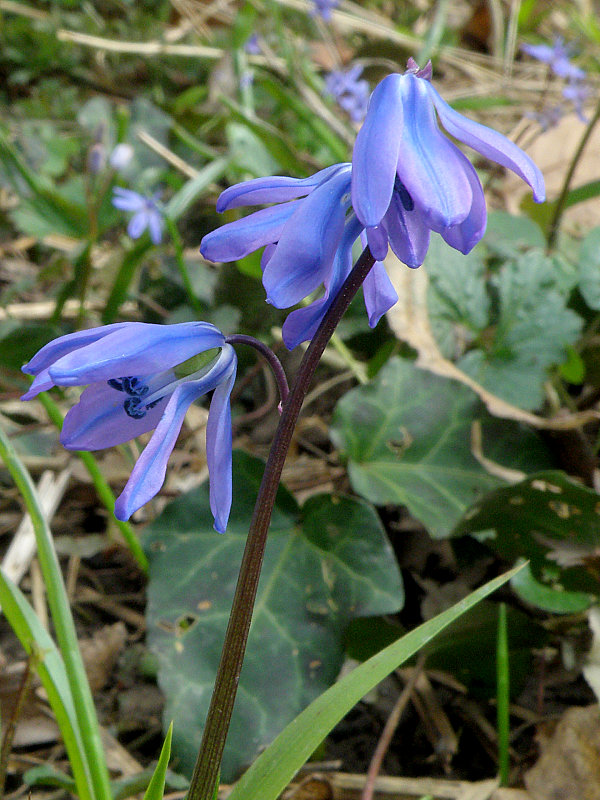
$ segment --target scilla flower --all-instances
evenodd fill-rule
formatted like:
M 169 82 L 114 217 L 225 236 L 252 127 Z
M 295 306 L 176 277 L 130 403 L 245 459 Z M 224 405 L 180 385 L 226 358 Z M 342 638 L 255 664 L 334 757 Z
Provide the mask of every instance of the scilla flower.
M 158 204 L 160 192 L 156 193 L 151 197 L 144 196 L 134 191 L 119 187 L 115 187 L 112 202 L 113 206 L 124 211 L 134 212 L 133 216 L 129 222 L 127 232 L 132 239 L 138 239 L 147 228 L 153 244 L 158 245 L 162 241 L 163 218 L 162 212 Z
M 531 159 L 516 145 L 501 134 L 456 112 L 440 96 L 431 84 L 431 64 L 421 70 L 411 58 L 406 73 L 390 75 L 383 79 L 373 92 L 365 121 L 357 136 L 352 159 L 352 202 L 357 215 L 366 228 L 369 245 L 375 258 L 383 258 L 387 250 L 389 234 L 386 223 L 391 213 L 403 217 L 405 224 L 421 230 L 421 254 L 425 249 L 430 230 L 440 233 L 447 243 L 465 254 L 482 238 L 486 225 L 487 214 L 482 186 L 471 163 L 455 144 L 442 134 L 437 124 L 436 113 L 447 132 L 485 157 L 515 172 L 532 187 L 535 201 L 542 202 L 545 198 L 543 177 Z
M 364 79 L 360 79 L 364 67 L 358 63 L 345 70 L 333 70 L 325 77 L 325 86 L 327 93 L 333 97 L 342 109 L 346 111 L 353 122 L 361 122 L 364 118 L 367 111 L 369 95 L 369 83 Z
M 137 462 L 125 487 L 115 504 L 115 516 L 123 521 L 158 493 L 164 481 L 168 459 L 177 439 L 186 411 L 192 402 L 213 389 L 206 434 L 207 459 L 210 481 L 210 504 L 217 531 L 224 532 L 229 516 L 232 495 L 231 458 L 232 445 L 230 395 L 235 378 L 237 361 L 234 351 L 220 331 L 211 324 L 200 322 L 166 325 L 126 322 L 94 328 L 65 335 L 47 344 L 23 368 L 23 372 L 36 376 L 29 390 L 22 399 L 27 400 L 54 386 L 86 386 L 78 403 L 66 414 L 60 441 L 69 450 L 97 450 L 120 444 L 149 431 L 155 431 Z
M 323 284 L 325 294 L 307 307 L 291 312 L 283 326 L 283 339 L 289 350 L 311 337 L 352 267 L 352 245 L 363 229 L 352 210 L 350 199 L 351 165 L 342 163 L 327 168 L 306 179 L 298 179 L 281 176 L 254 179 L 231 187 L 222 193 L 217 203 L 217 210 L 221 212 L 231 208 L 269 202 L 277 204 L 214 230 L 203 238 L 200 249 L 204 257 L 212 261 L 232 261 L 240 259 L 259 248 L 265 246 L 262 259 L 263 281 L 268 301 L 278 308 L 287 308 L 300 302 Z M 397 300 L 397 296 L 381 264 L 376 264 L 364 282 L 364 294 L 370 323 L 373 327 L 380 318 Z M 403 240 L 403 255 L 406 248 Z

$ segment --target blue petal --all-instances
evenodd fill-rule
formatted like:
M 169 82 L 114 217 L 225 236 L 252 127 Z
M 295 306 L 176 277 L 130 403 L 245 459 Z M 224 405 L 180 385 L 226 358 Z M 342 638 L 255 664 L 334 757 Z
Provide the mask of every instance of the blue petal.
M 464 169 L 464 156 L 440 131 L 437 125 L 434 108 L 428 93 L 429 82 L 410 74 L 403 74 L 401 87 L 404 109 L 404 124 L 397 173 L 413 201 L 425 216 L 425 220 L 432 230 L 440 231 L 465 219 L 470 209 L 472 200 L 470 184 Z
M 101 326 L 68 334 L 53 340 L 39 350 L 27 364 L 22 367 L 22 371 L 28 374 L 37 376 L 28 391 L 22 396 L 21 400 L 30 400 L 42 391 L 52 388 L 55 384 L 49 375 L 48 369 L 55 362 L 62 357 L 84 346 L 129 326 L 131 323 L 115 323 L 105 326 Z
M 221 194 L 216 205 L 216 210 L 220 212 L 242 206 L 266 203 L 276 203 L 283 202 L 303 196 L 311 192 L 313 188 L 317 186 L 344 165 L 336 164 L 322 170 L 307 178 L 300 179 L 283 176 L 273 176 L 253 179 L 230 187 Z
M 49 368 L 50 376 L 57 385 L 74 386 L 131 375 L 141 376 L 166 370 L 205 350 L 224 346 L 224 336 L 218 329 L 207 323 L 191 322 L 171 325 L 164 325 L 145 323 L 129 323 L 126 328 L 117 331 L 97 341 L 76 350 L 59 359 Z
M 483 190 L 476 172 L 470 163 L 466 160 L 465 168 L 470 181 L 473 195 L 472 205 L 468 215 L 464 221 L 442 232 L 443 239 L 451 246 L 464 254 L 468 253 L 481 239 L 485 232 L 487 220 L 487 209 Z
M 291 312 L 286 319 L 282 328 L 282 337 L 287 349 L 292 350 L 303 341 L 307 341 L 313 338 L 323 318 L 342 286 L 352 268 L 352 245 L 361 232 L 362 225 L 353 214 L 346 223 L 343 236 L 335 256 L 332 268 L 324 280 L 325 291 L 324 295 L 307 306 Z
M 66 449 L 92 451 L 106 448 L 121 444 L 156 427 L 159 422 L 167 404 L 168 398 L 162 399 L 140 419 L 134 419 L 126 414 L 123 407 L 124 394 L 112 388 L 105 382 L 93 384 L 84 390 L 79 401 L 66 415 L 60 438 L 61 443 Z
M 345 208 L 343 197 L 349 191 L 350 177 L 350 167 L 337 172 L 334 176 L 314 190 L 308 197 L 301 201 L 298 209 L 283 229 L 276 250 L 264 268 L 263 282 L 269 302 L 279 308 L 284 308 L 295 304 L 312 292 L 325 278 L 329 272 L 344 229 Z
M 143 209 L 134 214 L 134 215 L 129 222 L 127 229 L 128 235 L 133 239 L 137 239 L 141 236 L 148 225 L 149 217 L 147 209 Z
M 384 225 L 388 233 L 390 245 L 396 256 L 410 268 L 417 268 L 423 263 L 429 246 L 430 236 L 430 229 L 417 205 L 411 210 L 406 210 L 395 192 L 384 220 Z
M 372 94 L 365 120 L 357 136 L 352 157 L 352 203 L 358 217 L 365 226 L 374 226 L 379 224 L 389 206 L 394 184 L 400 148 L 401 133 L 403 124 L 403 108 L 400 92 L 400 81 L 402 76 L 394 74 L 383 79 Z
M 366 232 L 367 240 L 372 256 L 378 261 L 385 259 L 388 251 L 388 236 L 385 227 L 381 225 L 377 225 L 375 226 L 367 227 Z
M 119 187 L 114 187 L 114 195 L 112 199 L 112 203 L 115 208 L 122 210 L 135 212 L 143 210 L 147 204 L 147 199 L 137 192 Z
M 430 83 L 425 83 L 444 128 L 460 141 L 471 147 L 485 157 L 513 171 L 532 187 L 535 201 L 542 203 L 545 199 L 545 189 L 543 176 L 532 160 L 515 144 L 501 134 L 479 123 L 465 117 L 450 107 L 440 96 Z
M 162 239 L 163 219 L 161 214 L 158 210 L 152 209 L 148 212 L 147 219 L 149 232 L 151 240 L 155 246 L 160 244 Z
M 387 274 L 383 262 L 377 261 L 368 274 L 363 284 L 363 289 L 365 305 L 368 314 L 369 324 L 371 328 L 375 327 L 381 318 L 398 300 L 398 296 L 394 287 Z
M 218 262 L 234 261 L 242 258 L 260 247 L 278 241 L 286 223 L 298 208 L 301 201 L 292 201 L 288 203 L 257 211 L 242 219 L 224 225 L 203 237 L 200 247 L 201 254 L 208 260 Z
M 212 389 L 221 381 L 228 377 L 231 360 L 230 355 L 224 360 L 220 359 L 210 372 L 200 380 L 187 382 L 177 387 L 168 402 L 162 417 L 152 437 L 136 463 L 124 489 L 115 504 L 115 516 L 121 520 L 127 520 L 133 513 L 157 494 L 164 482 L 168 460 L 178 437 L 186 412 L 193 401 Z
M 213 392 L 206 431 L 206 452 L 210 484 L 209 493 L 211 510 L 215 520 L 214 527 L 219 533 L 224 533 L 227 526 L 232 500 L 232 436 L 230 398 L 236 375 L 237 360 L 232 347 L 229 368 Z

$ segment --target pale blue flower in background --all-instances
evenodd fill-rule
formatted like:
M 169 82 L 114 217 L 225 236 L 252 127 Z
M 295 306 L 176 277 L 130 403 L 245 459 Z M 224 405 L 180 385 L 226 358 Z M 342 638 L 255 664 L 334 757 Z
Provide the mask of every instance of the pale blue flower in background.
M 256 55 L 261 54 L 262 50 L 256 33 L 252 33 L 245 42 L 244 47 L 245 52 L 251 55 Z
M 542 44 L 538 45 L 522 44 L 521 49 L 526 53 L 537 60 L 548 64 L 554 73 L 561 78 L 566 78 L 572 80 L 580 80 L 585 78 L 586 73 L 578 67 L 572 64 L 570 59 L 571 53 L 571 46 L 565 45 L 563 37 L 557 36 L 552 46 Z
M 573 103 L 575 111 L 581 121 L 585 123 L 588 121 L 583 109 L 583 105 L 591 93 L 591 89 L 585 82 L 578 80 L 571 80 L 563 87 L 562 92 L 564 98 Z
M 230 397 L 236 374 L 237 360 L 233 349 L 219 330 L 211 324 L 200 322 L 160 325 L 135 322 L 124 322 L 80 331 L 60 337 L 43 347 L 23 368 L 23 372 L 36 377 L 22 400 L 29 400 L 53 386 L 86 386 L 78 402 L 66 415 L 60 441 L 68 450 L 97 450 L 120 444 L 149 431 L 155 431 L 139 458 L 124 489 L 115 504 L 115 516 L 123 521 L 158 493 L 164 481 L 168 460 L 181 428 L 186 411 L 193 401 L 213 390 L 206 432 L 206 447 L 210 484 L 210 504 L 217 531 L 224 532 L 230 512 L 232 495 L 232 443 Z
M 148 229 L 152 243 L 156 245 L 161 243 L 164 220 L 162 212 L 158 203 L 160 196 L 160 191 L 150 197 L 142 195 L 134 191 L 117 186 L 113 188 L 114 194 L 112 201 L 113 206 L 123 211 L 134 212 L 128 224 L 127 231 L 131 239 L 137 239 Z
M 314 6 L 313 14 L 317 14 L 325 21 L 330 21 L 332 16 L 332 10 L 336 8 L 339 4 L 339 0 L 313 0 Z
M 353 122 L 361 122 L 366 115 L 369 98 L 369 83 L 364 79 L 359 79 L 363 69 L 362 65 L 357 64 L 346 70 L 334 70 L 325 77 L 325 86 L 327 93 L 333 97 L 342 109 L 346 111 Z

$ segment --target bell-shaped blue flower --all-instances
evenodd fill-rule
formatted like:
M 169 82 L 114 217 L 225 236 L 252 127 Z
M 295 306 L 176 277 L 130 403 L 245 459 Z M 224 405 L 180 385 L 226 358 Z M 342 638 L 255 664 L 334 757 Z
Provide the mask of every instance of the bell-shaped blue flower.
M 308 306 L 292 312 L 283 325 L 283 339 L 289 349 L 311 338 L 352 267 L 352 247 L 365 227 L 357 220 L 350 203 L 351 164 L 341 163 L 327 168 L 306 179 L 276 176 L 251 180 L 226 189 L 218 199 L 217 210 L 221 211 L 246 205 L 271 202 L 277 204 L 214 230 L 203 238 L 200 249 L 204 257 L 212 261 L 230 261 L 242 258 L 260 247 L 265 247 L 262 259 L 263 279 L 268 301 L 278 308 L 288 308 L 308 297 L 323 284 L 324 294 Z M 364 283 L 364 293 L 370 324 L 375 325 L 380 318 L 398 299 L 382 265 L 378 263 Z M 389 237 L 395 243 L 401 241 L 402 254 L 414 249 L 409 240 L 413 233 L 413 224 L 394 219 L 392 223 L 394 235 Z
M 464 154 L 439 129 L 436 114 L 447 132 L 485 157 L 513 171 L 531 186 L 536 202 L 545 200 L 544 178 L 531 159 L 516 145 L 501 134 L 456 112 L 440 96 L 432 85 L 430 63 L 421 71 L 411 58 L 406 73 L 390 75 L 383 79 L 373 92 L 364 123 L 357 136 L 352 158 L 352 204 L 359 219 L 367 229 L 367 236 L 373 255 L 382 259 L 387 248 L 386 231 L 391 245 L 395 249 L 387 222 L 391 207 L 402 205 L 406 213 L 394 213 L 392 217 L 416 226 L 410 242 L 420 242 L 414 253 L 415 260 L 420 259 L 426 249 L 427 228 L 437 232 L 453 247 L 466 254 L 481 239 L 485 230 L 487 213 L 482 187 L 474 169 Z
M 161 243 L 164 220 L 162 211 L 159 205 L 160 192 L 156 192 L 152 197 L 142 195 L 134 191 L 117 186 L 114 190 L 112 201 L 113 206 L 118 209 L 130 212 L 134 212 L 128 224 L 127 231 L 132 239 L 139 239 L 147 228 L 153 245 L 157 245 Z
M 52 386 L 86 386 L 77 404 L 66 414 L 60 441 L 69 450 L 98 450 L 125 442 L 141 434 L 154 430 L 152 437 L 139 458 L 124 489 L 115 504 L 115 516 L 123 521 L 158 493 L 164 481 L 168 459 L 177 439 L 186 411 L 193 401 L 213 390 L 206 432 L 207 459 L 210 482 L 210 504 L 217 531 L 224 533 L 230 512 L 232 496 L 232 442 L 230 396 L 236 373 L 237 359 L 234 351 L 221 332 L 211 324 L 199 322 L 164 325 L 131 322 L 114 324 L 68 334 L 48 343 L 22 369 L 36 378 L 22 399 L 28 400 Z

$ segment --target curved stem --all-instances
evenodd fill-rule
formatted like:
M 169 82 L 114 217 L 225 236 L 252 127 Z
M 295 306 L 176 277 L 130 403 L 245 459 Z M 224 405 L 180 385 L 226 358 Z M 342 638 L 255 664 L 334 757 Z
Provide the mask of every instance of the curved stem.
M 322 321 L 303 358 L 295 380 L 283 410 L 271 448 L 258 494 L 241 565 L 230 617 L 198 759 L 196 763 L 187 800 L 212 800 L 218 780 L 220 766 L 242 666 L 262 564 L 269 525 L 281 474 L 304 398 L 324 350 L 342 316 L 374 263 L 374 259 L 368 247 L 362 253 Z
M 289 392 L 287 377 L 280 361 L 271 348 L 261 341 L 252 336 L 241 334 L 235 334 L 230 336 L 226 337 L 226 342 L 233 345 L 238 344 L 245 344 L 254 348 L 265 358 L 272 370 L 276 380 L 280 393 L 281 405 L 283 405 L 287 399 Z
M 571 161 L 570 165 L 565 177 L 560 194 L 556 202 L 554 213 L 549 224 L 547 241 L 549 248 L 552 248 L 556 240 L 562 216 L 567 206 L 567 201 L 569 193 L 571 181 L 584 149 L 585 148 L 594 128 L 600 119 L 600 103 L 599 103 L 593 116 L 588 124 Z

